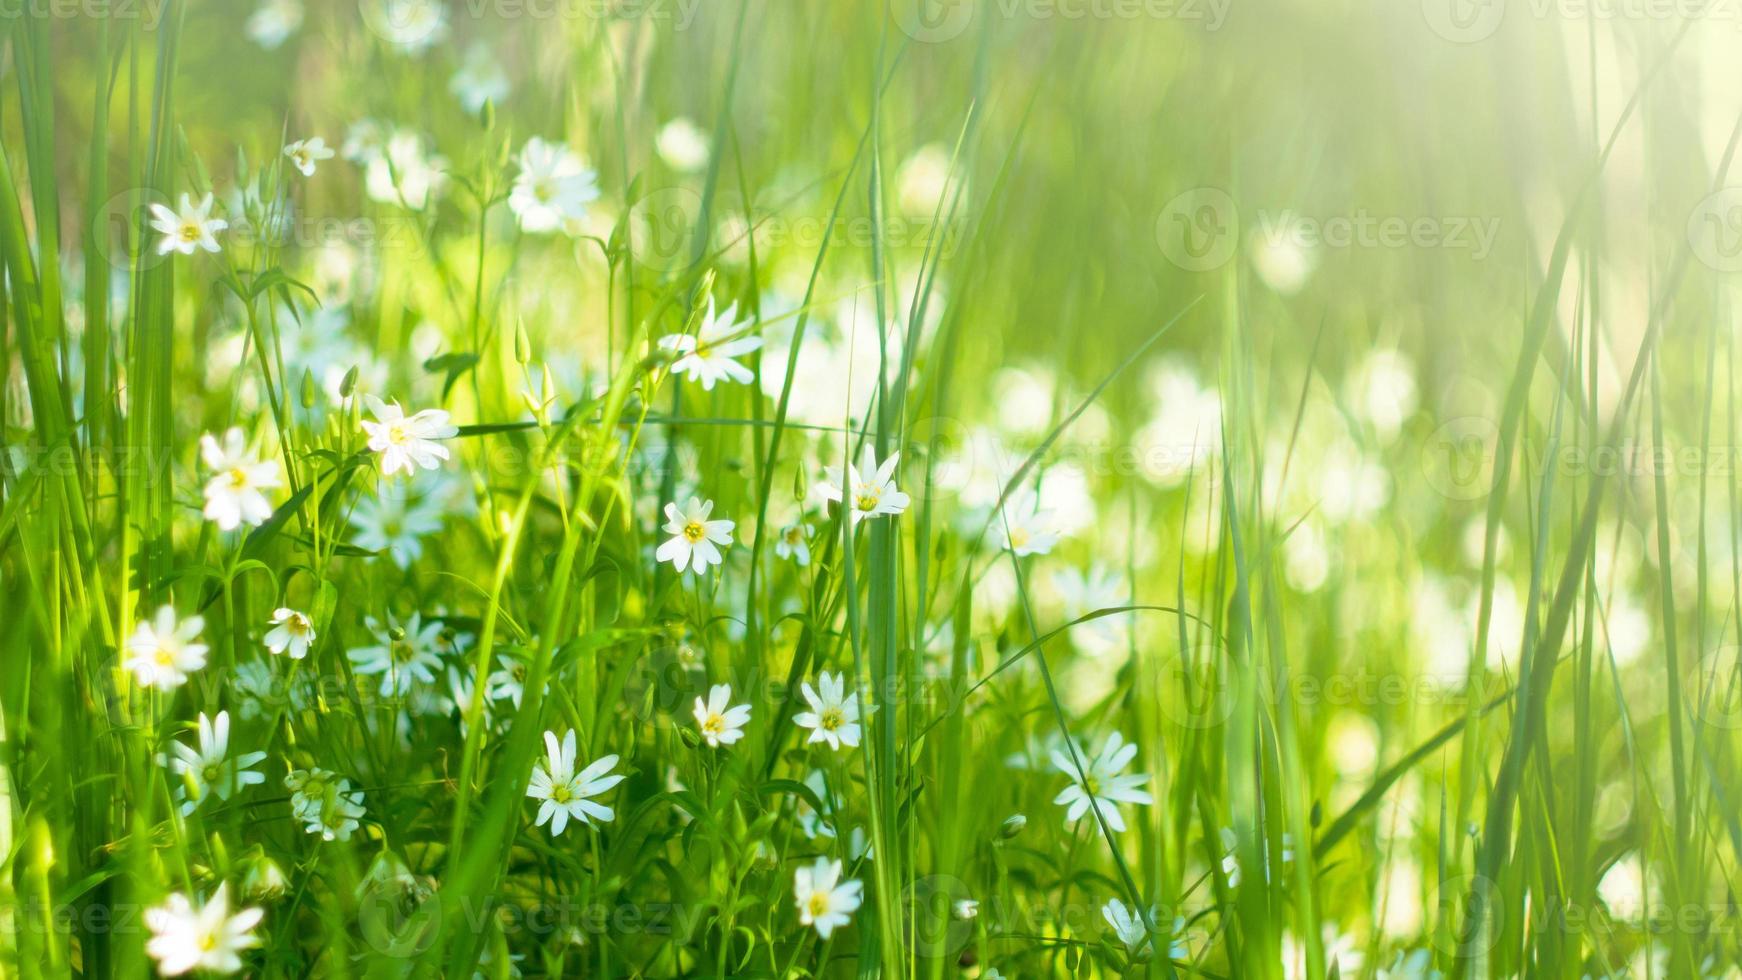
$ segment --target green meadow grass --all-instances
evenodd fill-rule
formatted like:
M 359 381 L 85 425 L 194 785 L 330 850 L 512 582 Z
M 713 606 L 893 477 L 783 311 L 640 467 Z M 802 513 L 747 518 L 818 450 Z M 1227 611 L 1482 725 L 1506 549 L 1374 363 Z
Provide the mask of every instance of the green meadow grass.
M 0 4 L 0 977 L 140 977 L 168 971 L 163 909 L 224 894 L 245 920 L 235 969 L 252 976 L 897 977 L 1742 977 L 1736 891 L 1742 846 L 1742 511 L 1734 323 L 1742 243 L 1734 12 L 1637 4 L 961 0 L 945 3 L 150 0 Z M 615 755 L 608 820 L 545 823 L 527 789 L 548 774 L 545 734 L 574 731 L 578 766 Z M 215 477 L 200 440 L 233 428 L 280 477 L 260 518 L 229 531 L 202 515 Z M 447 460 L 398 476 L 369 444 L 373 398 L 450 413 Z M 553 232 L 527 217 L 526 143 L 536 137 L 585 159 L 599 191 Z M 165 607 L 200 620 L 206 661 L 173 688 L 141 683 L 128 642 Z M 695 495 L 735 525 L 721 564 L 695 575 L 658 558 L 667 506 Z M 259 781 L 214 796 L 164 763 L 220 710 Z M 867 451 L 894 468 L 906 508 L 856 522 L 814 489 Z M 701 333 L 728 306 L 748 383 L 695 384 L 664 338 Z M 151 209 L 210 194 L 227 225 L 208 249 L 161 254 Z M 862 901 L 831 931 L 806 923 L 795 886 L 820 857 L 860 884 Z M 1096 757 L 1117 733 L 1152 800 L 1073 812 L 1060 791 L 1111 779 Z M 843 676 L 862 737 L 836 749 L 801 724 L 822 672 Z M 310 833 L 297 780 L 320 768 L 361 796 L 355 827 Z M 720 683 L 751 710 L 739 741 L 710 746 L 691 707 Z M 306 613 L 315 637 L 302 659 L 266 648 L 278 608 Z M 367 647 L 407 668 L 426 641 L 430 677 L 367 674 Z M 338 153 L 303 175 L 283 147 L 317 135 Z M 785 529 L 802 521 L 809 563 L 794 561 Z

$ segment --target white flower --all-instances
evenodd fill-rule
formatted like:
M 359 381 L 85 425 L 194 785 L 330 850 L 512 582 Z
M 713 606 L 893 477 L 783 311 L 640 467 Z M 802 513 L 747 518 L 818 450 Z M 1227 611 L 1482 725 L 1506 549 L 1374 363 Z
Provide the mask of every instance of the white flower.
M 807 838 L 814 839 L 820 836 L 828 838 L 836 838 L 836 831 L 826 818 L 826 814 L 820 813 L 799 797 L 797 803 L 797 817 L 801 830 Z M 825 776 L 821 770 L 812 770 L 803 782 L 806 787 L 810 788 L 824 807 L 832 813 L 836 805 L 830 795 Z
M 439 0 L 364 0 L 363 11 L 366 22 L 387 42 L 407 53 L 417 55 L 446 38 L 448 30 L 446 6 Z
M 816 488 L 816 493 L 825 500 L 839 503 L 846 499 L 851 501 L 851 522 L 856 525 L 862 519 L 884 515 L 900 515 L 907 507 L 911 498 L 897 488 L 893 476 L 900 454 L 894 452 L 880 464 L 876 460 L 873 448 L 868 444 L 864 447 L 859 467 L 849 463 L 835 469 L 832 480 L 825 481 Z
M 230 720 L 227 711 L 220 711 L 213 719 L 202 713 L 198 715 L 198 749 L 177 741 L 171 744 L 172 755 L 159 755 L 156 760 L 180 778 L 175 788 L 176 798 L 181 801 L 180 811 L 184 817 L 191 814 L 212 794 L 226 801 L 240 788 L 263 783 L 266 776 L 249 768 L 266 758 L 266 753 L 258 751 L 243 754 L 232 760 L 227 759 Z
M 365 168 L 365 191 L 372 200 L 387 204 L 397 204 L 419 211 L 446 186 L 448 162 L 441 155 L 427 152 L 423 138 L 416 133 L 396 130 L 384 138 L 380 126 L 370 120 L 363 120 L 353 126 L 341 151 L 343 156 L 361 163 Z
M 371 617 L 365 620 L 365 626 L 379 638 L 380 644 L 349 651 L 348 656 L 358 674 L 381 675 L 380 693 L 384 696 L 407 695 L 416 682 L 433 683 L 442 666 L 436 647 L 441 627 L 439 622 L 422 623 L 420 613 L 413 613 L 402 628 L 389 613 L 385 626 Z
M 311 770 L 294 770 L 285 777 L 285 786 L 293 793 L 290 800 L 293 818 L 304 824 L 306 833 L 321 835 L 325 841 L 347 841 L 364 813 L 362 791 L 351 789 L 349 780 L 323 769 L 316 768 Z
M 1073 621 L 1099 610 L 1132 605 L 1129 589 L 1120 576 L 1105 565 L 1096 564 L 1085 572 L 1073 567 L 1062 568 L 1053 575 L 1052 584 L 1063 603 L 1065 616 Z M 1131 617 L 1129 612 L 1103 616 L 1071 627 L 1068 636 L 1079 651 L 1092 657 L 1099 656 L 1124 646 Z
M 290 159 L 297 170 L 305 176 L 314 176 L 317 162 L 333 158 L 335 151 L 326 145 L 323 138 L 317 136 L 309 139 L 295 141 L 285 146 L 283 152 Z
M 264 644 L 272 654 L 288 654 L 292 660 L 299 660 L 304 658 L 316 637 L 312 622 L 306 614 L 287 607 L 280 607 L 274 611 L 270 621 L 274 628 L 268 631 L 263 640 Z
M 524 688 L 526 665 L 524 661 L 516 659 L 491 672 L 486 679 L 488 698 L 492 700 L 510 700 L 517 709 L 521 705 L 524 694 Z
M 793 720 L 798 726 L 813 730 L 807 743 L 826 742 L 837 751 L 843 744 L 854 748 L 860 744 L 861 729 L 856 695 L 850 695 L 846 690 L 843 675 L 823 671 L 819 676 L 817 689 L 807 681 L 802 684 L 801 692 L 812 710 L 796 714 Z
M 443 522 L 437 505 L 424 500 L 410 503 L 403 494 L 386 492 L 373 499 L 361 497 L 355 505 L 349 519 L 356 532 L 352 541 L 355 546 L 372 551 L 386 551 L 397 566 L 404 570 L 423 553 L 421 537 L 440 530 Z
M 208 191 L 198 205 L 193 204 L 189 195 L 183 192 L 177 211 L 156 203 L 149 205 L 152 216 L 151 226 L 162 234 L 157 250 L 160 256 L 173 251 L 190 256 L 199 248 L 214 253 L 221 250 L 215 235 L 228 227 L 227 220 L 210 216 L 214 198 Z
M 221 530 L 232 531 L 244 524 L 257 527 L 271 517 L 272 505 L 263 491 L 281 486 L 278 463 L 259 460 L 247 451 L 244 433 L 240 428 L 233 427 L 224 432 L 222 444 L 210 433 L 202 435 L 200 444 L 203 461 L 216 474 L 204 486 L 204 516 L 215 522 Z
M 1053 511 L 1041 508 L 1037 494 L 1025 491 L 1014 494 L 1006 501 L 1002 515 L 994 515 L 994 522 L 1003 540 L 1003 546 L 1019 557 L 1028 555 L 1049 553 L 1059 539 L 1055 526 L 1055 515 Z
M 1128 909 L 1118 898 L 1109 900 L 1102 908 L 1103 917 L 1112 928 L 1118 939 L 1125 944 L 1129 952 L 1135 954 L 1149 945 L 1149 931 L 1137 909 Z
M 1237 850 L 1238 846 L 1238 836 L 1232 827 L 1222 827 L 1219 833 L 1224 852 L 1222 869 L 1230 887 L 1238 887 L 1242 876 Z M 1292 848 L 1293 842 L 1291 833 L 1284 832 L 1281 837 L 1281 858 L 1284 863 L 1291 862 L 1293 857 Z M 1266 882 L 1270 879 L 1269 857 L 1267 853 L 1264 871 Z M 1269 845 L 1266 838 L 1266 851 Z
M 276 49 L 301 26 L 305 14 L 301 0 L 265 0 L 249 17 L 244 28 L 247 36 L 262 48 L 269 50 Z
M 980 903 L 976 900 L 965 898 L 955 901 L 952 905 L 952 914 L 954 918 L 965 921 L 974 919 L 978 916 Z
M 662 337 L 658 343 L 660 349 L 680 355 L 672 364 L 672 371 L 700 384 L 708 392 L 722 379 L 746 384 L 754 380 L 755 376 L 750 369 L 738 363 L 735 358 L 759 349 L 763 340 L 756 336 L 733 336 L 746 328 L 751 321 L 738 321 L 735 301 L 721 313 L 716 313 L 714 300 L 710 295 L 708 307 L 695 335 L 673 334 Z
M 656 150 L 663 161 L 676 172 L 683 173 L 695 173 L 706 167 L 710 154 L 708 138 L 689 118 L 680 116 L 673 119 L 660 128 L 655 138 Z
M 450 79 L 449 90 L 469 113 L 476 115 L 481 113 L 486 103 L 500 104 L 511 92 L 510 80 L 503 70 L 499 59 L 482 42 L 475 42 L 469 48 L 459 68 Z
M 232 915 L 229 910 L 227 888 L 226 883 L 219 885 L 207 902 L 196 908 L 183 893 L 171 894 L 162 905 L 147 909 L 143 920 L 152 934 L 146 945 L 147 952 L 157 963 L 158 972 L 166 976 L 177 976 L 198 969 L 219 973 L 236 973 L 243 967 L 240 952 L 258 945 L 260 941 L 252 931 L 265 914 L 258 908 L 245 908 Z
M 563 143 L 550 143 L 534 136 L 522 148 L 518 160 L 520 170 L 510 191 L 509 204 L 523 231 L 530 233 L 547 233 L 584 217 L 587 205 L 599 197 L 595 172 Z
M 136 681 L 142 686 L 168 690 L 183 684 L 191 673 L 205 667 L 208 647 L 196 641 L 203 627 L 203 619 L 197 615 L 178 622 L 173 608 L 166 605 L 159 609 L 153 622 L 141 621 L 127 644 L 129 655 L 124 666 L 134 673 Z
M 620 759 L 614 754 L 604 756 L 576 774 L 575 769 L 575 731 L 570 729 L 559 744 L 554 731 L 547 731 L 544 736 L 548 759 L 534 768 L 526 793 L 527 797 L 542 800 L 535 826 L 551 822 L 551 835 L 560 835 L 571 817 L 584 823 L 613 821 L 614 810 L 590 799 L 612 788 L 624 779 L 622 775 L 610 773 Z
M 809 527 L 802 522 L 783 526 L 775 542 L 774 549 L 777 556 L 784 559 L 790 558 L 799 567 L 807 567 L 811 557 L 808 541 Z
M 843 868 L 841 861 L 818 857 L 812 866 L 800 866 L 795 873 L 795 897 L 801 925 L 814 926 L 819 936 L 826 940 L 836 928 L 847 925 L 862 901 L 863 884 L 856 880 L 840 881 Z
M 724 559 L 718 546 L 730 546 L 735 522 L 728 520 L 708 520 L 714 505 L 712 501 L 702 501 L 692 495 L 682 510 L 674 503 L 667 503 L 664 509 L 667 521 L 663 529 L 673 536 L 658 547 L 655 556 L 657 561 L 670 561 L 680 574 L 687 568 L 702 573 L 709 566 L 722 564 Z
M 695 701 L 693 712 L 702 736 L 710 747 L 717 747 L 722 744 L 730 745 L 743 737 L 743 729 L 751 717 L 751 705 L 743 704 L 728 707 L 731 697 L 731 685 L 722 684 L 711 686 L 706 702 L 698 696 Z
M 1056 796 L 1053 803 L 1067 806 L 1066 823 L 1077 821 L 1093 806 L 1113 832 L 1126 830 L 1118 807 L 1119 803 L 1153 804 L 1150 793 L 1139 788 L 1149 780 L 1149 774 L 1121 775 L 1121 771 L 1132 761 L 1138 751 L 1135 743 L 1125 743 L 1122 734 L 1116 731 L 1109 735 L 1100 753 L 1091 760 L 1085 760 L 1082 777 L 1072 759 L 1056 749 L 1049 753 L 1053 764 L 1073 782 Z
M 418 468 L 437 470 L 440 461 L 449 458 L 449 451 L 437 441 L 457 436 L 458 429 L 450 423 L 449 413 L 439 409 L 425 409 L 407 418 L 397 403 L 385 403 L 373 396 L 365 396 L 376 421 L 361 420 L 360 424 L 368 436 L 368 449 L 381 455 L 380 465 L 383 473 L 390 476 L 401 470 L 411 473 Z

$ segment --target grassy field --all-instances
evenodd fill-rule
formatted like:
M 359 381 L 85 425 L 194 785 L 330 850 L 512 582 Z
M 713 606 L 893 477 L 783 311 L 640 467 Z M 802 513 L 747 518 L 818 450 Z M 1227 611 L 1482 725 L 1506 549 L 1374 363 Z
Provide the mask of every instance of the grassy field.
M 1740 11 L 1723 4 L 1555 0 L 0 0 L 0 976 L 683 977 L 1742 978 L 1742 449 L 1735 335 L 1742 254 Z

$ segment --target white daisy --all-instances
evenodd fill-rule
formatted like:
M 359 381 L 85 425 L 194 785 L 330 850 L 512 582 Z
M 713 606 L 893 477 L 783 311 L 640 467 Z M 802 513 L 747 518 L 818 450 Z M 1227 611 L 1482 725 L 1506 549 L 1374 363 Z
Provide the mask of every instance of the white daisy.
M 705 572 L 709 566 L 722 564 L 724 559 L 719 546 L 730 546 L 735 522 L 728 520 L 709 520 L 714 503 L 691 496 L 681 510 L 676 503 L 667 503 L 664 509 L 667 521 L 663 529 L 672 536 L 657 548 L 655 555 L 657 561 L 670 561 L 681 574 L 687 568 L 695 572 Z
M 700 384 L 708 392 L 722 379 L 749 384 L 755 376 L 750 369 L 738 363 L 735 358 L 759 349 L 762 345 L 762 338 L 754 336 L 733 336 L 744 330 L 750 321 L 737 321 L 735 303 L 716 315 L 714 300 L 710 295 L 707 311 L 695 335 L 675 334 L 662 337 L 657 344 L 662 350 L 679 355 L 672 365 L 672 371 Z
M 193 813 L 212 794 L 225 801 L 242 787 L 264 783 L 266 776 L 249 768 L 266 758 L 266 752 L 245 753 L 232 760 L 227 758 L 230 719 L 227 711 L 220 711 L 213 719 L 202 713 L 198 715 L 198 749 L 177 741 L 171 744 L 172 755 L 159 754 L 156 761 L 180 778 L 174 790 L 183 817 Z
M 794 715 L 794 723 L 813 732 L 806 743 L 827 742 L 833 750 L 838 750 L 844 745 L 855 747 L 860 744 L 861 730 L 857 697 L 846 690 L 843 675 L 823 671 L 819 676 L 817 689 L 807 681 L 802 684 L 801 692 L 812 709 Z
M 205 667 L 208 648 L 205 644 L 196 642 L 203 627 L 203 619 L 197 615 L 178 621 L 172 607 L 166 605 L 160 608 L 152 622 L 141 621 L 127 644 L 129 655 L 125 664 L 142 686 L 168 690 L 183 684 L 191 673 Z
M 812 865 L 797 868 L 795 874 L 795 897 L 801 925 L 814 926 L 819 936 L 826 940 L 836 928 L 845 926 L 862 902 L 863 884 L 857 880 L 840 881 L 843 869 L 841 861 L 818 857 Z
M 361 420 L 360 424 L 368 436 L 368 449 L 381 455 L 380 465 L 384 475 L 390 476 L 401 470 L 410 473 L 419 468 L 433 470 L 441 466 L 439 461 L 449 459 L 449 451 L 437 441 L 454 437 L 459 431 L 450 421 L 449 413 L 439 409 L 425 409 L 407 418 L 398 403 L 385 403 L 371 394 L 365 398 L 376 421 Z
M 272 507 L 264 491 L 281 486 L 279 465 L 275 462 L 261 461 L 248 452 L 243 431 L 236 426 L 225 431 L 221 444 L 211 433 L 202 435 L 200 444 L 203 461 L 215 474 L 204 486 L 204 515 L 224 531 L 232 531 L 244 524 L 257 527 L 271 517 Z
M 868 444 L 864 447 L 859 467 L 847 462 L 844 467 L 835 467 L 832 479 L 818 485 L 816 492 L 822 499 L 838 503 L 851 500 L 851 522 L 856 525 L 862 519 L 884 515 L 898 515 L 906 509 L 910 501 L 909 496 L 898 489 L 894 480 L 894 473 L 900 454 L 894 452 L 880 464 L 876 460 L 873 448 Z
M 994 523 L 1001 537 L 1003 546 L 1019 557 L 1050 552 L 1059 540 L 1053 511 L 1041 507 L 1038 496 L 1031 491 L 1022 491 L 1012 495 L 1006 502 L 1002 515 L 994 515 Z
M 717 747 L 723 744 L 729 745 L 744 737 L 743 729 L 750 719 L 751 707 L 748 703 L 729 707 L 732 693 L 729 684 L 711 686 L 706 702 L 698 696 L 695 701 L 693 712 L 702 736 L 710 747 Z
M 329 159 L 335 155 L 335 151 L 326 145 L 323 138 L 317 136 L 308 139 L 295 141 L 285 146 L 283 152 L 290 159 L 297 170 L 306 177 L 313 176 L 318 162 Z
M 798 522 L 784 526 L 775 541 L 774 549 L 778 558 L 793 560 L 799 567 L 807 567 L 811 557 L 808 539 L 810 530 L 808 525 L 802 522 Z
M 459 68 L 450 79 L 449 90 L 469 113 L 476 115 L 481 113 L 486 102 L 500 106 L 511 92 L 511 83 L 499 60 L 484 43 L 476 42 L 469 47 Z
M 281 607 L 275 610 L 270 620 L 273 628 L 267 632 L 263 639 L 264 644 L 272 654 L 288 654 L 291 659 L 299 660 L 305 657 L 316 636 L 311 619 L 306 614 L 287 607 Z
M 364 793 L 360 790 L 351 790 L 350 781 L 324 769 L 315 768 L 310 770 L 294 770 L 285 777 L 285 785 L 292 793 L 290 801 L 293 818 L 302 823 L 307 834 L 318 834 L 326 841 L 348 841 L 364 813 Z
M 356 531 L 351 542 L 357 547 L 378 552 L 385 551 L 397 566 L 404 570 L 423 553 L 421 537 L 441 530 L 442 518 L 437 506 L 426 500 L 408 501 L 404 494 L 384 492 L 375 498 L 359 498 L 348 520 Z
M 173 251 L 189 256 L 199 249 L 215 253 L 221 249 L 215 236 L 229 226 L 225 219 L 210 217 L 214 199 L 209 191 L 196 206 L 187 193 L 181 193 L 179 207 L 176 211 L 160 204 L 150 204 L 150 210 L 153 216 L 150 226 L 162 234 L 157 250 L 159 256 Z
M 1124 803 L 1151 805 L 1154 798 L 1140 787 L 1149 781 L 1149 774 L 1120 775 L 1138 752 L 1135 744 L 1125 742 L 1121 733 L 1115 731 L 1109 735 L 1100 753 L 1092 759 L 1085 761 L 1081 778 L 1075 763 L 1063 752 L 1056 749 L 1049 754 L 1054 765 L 1073 782 L 1056 796 L 1053 803 L 1068 806 L 1066 820 L 1068 824 L 1082 817 L 1093 806 L 1113 831 L 1122 831 L 1126 828 L 1117 804 Z
M 1136 909 L 1128 909 L 1119 898 L 1112 898 L 1102 908 L 1102 916 L 1112 928 L 1116 936 L 1127 948 L 1130 953 L 1135 954 L 1148 948 L 1150 940 L 1148 927 Z
M 249 17 L 244 28 L 246 35 L 263 49 L 273 50 L 281 46 L 285 40 L 301 26 L 304 18 L 304 10 L 301 0 L 264 0 Z
M 432 684 L 442 665 L 436 646 L 441 627 L 439 622 L 422 623 L 420 613 L 413 613 L 402 627 L 389 612 L 385 625 L 372 618 L 365 619 L 365 625 L 380 640 L 379 644 L 349 651 L 348 656 L 358 674 L 381 675 L 380 692 L 384 697 L 409 694 L 416 683 Z
M 604 756 L 579 772 L 575 772 L 575 731 L 570 729 L 559 744 L 554 731 L 548 731 L 544 734 L 548 758 L 535 767 L 526 793 L 528 797 L 542 801 L 535 826 L 551 822 L 551 835 L 560 835 L 571 817 L 584 823 L 613 821 L 614 810 L 590 799 L 612 788 L 626 777 L 610 773 L 620 759 L 616 754 Z
M 519 221 L 522 230 L 528 233 L 549 233 L 584 217 L 587 205 L 598 198 L 599 192 L 594 171 L 564 143 L 552 143 L 536 137 L 528 140 L 518 156 L 519 172 L 509 194 L 509 206 Z
M 157 963 L 158 973 L 167 976 L 183 975 L 197 969 L 218 973 L 235 973 L 243 968 L 240 952 L 259 945 L 260 941 L 252 932 L 265 913 L 259 908 L 245 908 L 232 915 L 229 909 L 227 886 L 226 882 L 219 885 L 208 901 L 196 908 L 183 893 L 171 894 L 162 905 L 147 909 L 143 920 L 152 934 L 146 945 L 147 952 Z

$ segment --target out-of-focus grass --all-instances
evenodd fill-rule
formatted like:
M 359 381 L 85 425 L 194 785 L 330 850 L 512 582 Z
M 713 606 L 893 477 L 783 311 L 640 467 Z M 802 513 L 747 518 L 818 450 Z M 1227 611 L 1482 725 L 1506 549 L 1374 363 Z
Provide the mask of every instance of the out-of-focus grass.
M 287 884 L 249 897 L 267 911 L 247 966 L 261 975 L 793 975 L 1726 976 L 1737 970 L 1739 515 L 1732 322 L 1741 193 L 1727 190 L 1741 109 L 1729 80 L 1735 28 L 1723 13 L 1540 4 L 954 4 L 861 4 L 449 5 L 435 35 L 395 33 L 388 6 L 314 2 L 276 47 L 249 38 L 256 8 L 174 0 L 158 7 L 0 10 L 3 495 L 0 516 L 0 973 L 134 977 L 151 970 L 138 913 L 173 892 L 241 891 L 271 860 Z M 354 509 L 385 492 L 356 427 L 362 392 L 455 414 L 445 513 L 407 569 L 355 545 Z M 287 468 L 274 519 L 245 538 L 200 522 L 198 434 L 234 424 Z M 523 798 L 545 731 L 575 728 L 585 757 L 622 756 L 615 821 L 550 837 Z M 157 756 L 201 711 L 236 717 L 236 750 L 266 750 L 266 783 L 182 819 Z M 337 157 L 300 179 L 279 147 L 313 134 L 338 147 L 363 119 L 416 136 L 446 160 L 447 186 L 426 204 L 372 191 L 368 164 Z M 440 619 L 449 635 L 437 710 L 379 696 L 346 657 L 387 613 Z M 568 235 L 523 234 L 505 199 L 530 136 L 568 143 L 597 169 L 601 196 Z M 693 329 L 710 299 L 753 316 L 756 382 L 705 390 L 672 377 L 653 340 Z M 139 688 L 118 665 L 127 635 L 162 604 L 205 615 L 211 665 L 173 695 Z M 804 491 L 864 445 L 901 454 L 907 513 L 854 526 Z M 1067 823 L 1053 798 L 1116 730 L 1134 745 L 1155 804 Z M 653 563 L 661 504 L 695 492 L 739 524 L 724 568 L 696 579 Z M 350 841 L 320 841 L 289 817 L 285 773 L 318 765 L 364 789 L 368 814 Z M 143 206 L 213 189 L 231 223 L 221 255 L 158 258 Z M 797 686 L 825 669 L 852 677 L 870 717 L 857 750 L 807 747 Z M 867 891 L 851 925 L 825 938 L 796 921 L 793 869 L 835 855 Z M 689 700 L 724 682 L 754 707 L 746 739 L 723 751 L 696 746 Z M 265 656 L 260 625 L 281 604 L 310 610 L 321 639 L 306 662 Z M 1047 554 L 1005 548 L 1010 509 L 1036 488 L 1063 537 Z M 488 109 L 468 113 L 450 86 L 470 58 L 506 78 Z M 1110 898 L 1138 911 L 1152 945 L 1138 955 L 1101 918 Z M 775 555 L 779 530 L 802 513 L 816 530 L 805 569 Z M 505 666 L 523 671 L 523 698 L 457 697 Z M 661 141 L 681 116 L 707 150 L 699 161 Z M 329 315 L 341 323 L 317 358 L 297 345 Z

